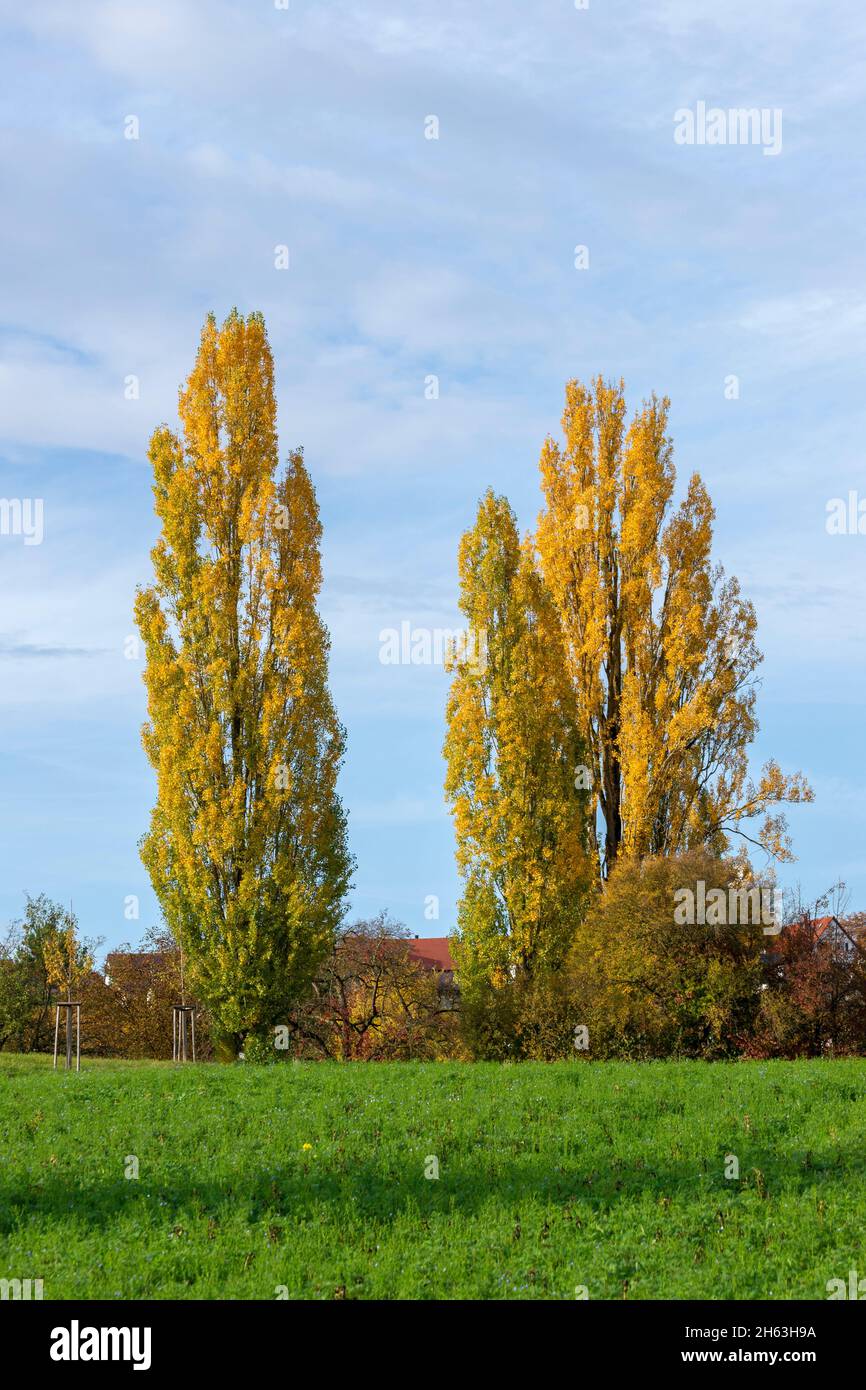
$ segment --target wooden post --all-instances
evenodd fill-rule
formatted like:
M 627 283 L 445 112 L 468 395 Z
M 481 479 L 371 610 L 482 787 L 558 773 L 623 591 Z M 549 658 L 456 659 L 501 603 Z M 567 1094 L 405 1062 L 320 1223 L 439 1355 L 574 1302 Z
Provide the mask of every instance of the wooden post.
M 75 1012 L 74 1020 L 76 1037 L 76 1071 L 80 1071 L 80 1002 L 68 1000 L 56 1003 L 55 1033 L 53 1067 L 57 1069 L 61 1009 L 65 1011 L 66 1046 L 65 1069 L 72 1070 L 72 1044 L 73 1008 Z
M 192 1062 L 196 1061 L 194 1007 L 180 1004 L 172 1007 L 173 1061 L 177 1063 L 186 1063 L 189 1059 L 189 1050 L 190 1032 L 192 1041 Z

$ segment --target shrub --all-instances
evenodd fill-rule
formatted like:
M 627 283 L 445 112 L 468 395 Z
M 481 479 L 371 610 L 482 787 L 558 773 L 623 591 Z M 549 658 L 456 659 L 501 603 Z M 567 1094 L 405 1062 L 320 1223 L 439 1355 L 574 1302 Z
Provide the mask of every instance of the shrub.
M 578 1004 L 579 1021 L 590 1029 L 590 1056 L 640 1058 L 669 1056 L 720 1057 L 736 1054 L 739 1037 L 748 1033 L 757 1007 L 764 936 L 760 925 L 679 923 L 675 922 L 675 891 L 704 882 L 706 890 L 740 888 L 748 871 L 743 862 L 698 851 L 668 859 L 620 862 L 578 932 L 567 968 L 570 992 Z

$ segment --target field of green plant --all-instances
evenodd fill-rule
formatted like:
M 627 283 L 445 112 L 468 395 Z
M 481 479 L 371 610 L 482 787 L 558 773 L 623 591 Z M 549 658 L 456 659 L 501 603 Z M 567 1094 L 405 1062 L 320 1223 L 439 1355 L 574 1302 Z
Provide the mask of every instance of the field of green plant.
M 866 1268 L 866 1062 L 461 1064 L 284 1064 L 262 1067 L 84 1061 L 81 1075 L 52 1072 L 49 1058 L 0 1055 L 0 1278 L 42 1278 L 48 1298 L 394 1298 L 573 1299 L 583 1285 L 590 1299 L 729 1298 L 826 1298 L 826 1280 Z

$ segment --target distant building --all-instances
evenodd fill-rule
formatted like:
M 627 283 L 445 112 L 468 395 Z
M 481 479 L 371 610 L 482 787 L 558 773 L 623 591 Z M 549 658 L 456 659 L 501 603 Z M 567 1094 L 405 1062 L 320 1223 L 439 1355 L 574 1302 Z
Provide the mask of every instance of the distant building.
M 105 967 L 105 984 L 110 985 L 114 976 L 121 974 L 127 984 L 143 992 L 151 987 L 155 973 L 165 969 L 169 963 L 169 954 L 159 951 L 146 952 L 110 952 L 106 958 Z M 409 956 L 428 970 L 434 971 L 442 977 L 440 982 L 442 989 L 448 989 L 453 985 L 455 969 L 447 937 L 420 938 L 416 936 L 405 939 Z M 400 945 L 405 938 L 397 938 L 396 943 Z
M 451 1008 L 456 1007 L 459 999 L 459 989 L 455 979 L 455 966 L 450 951 L 448 939 L 444 937 L 421 938 L 416 936 L 408 939 L 409 955 L 411 959 L 416 960 L 427 970 L 436 972 L 440 999 Z
M 811 919 L 805 916 L 785 925 L 765 951 L 764 958 L 771 964 L 781 963 L 786 954 L 786 945 L 803 933 L 809 933 L 813 950 L 830 949 L 838 956 L 853 958 L 856 952 L 866 955 L 866 934 L 862 925 L 845 925 L 834 915 L 827 915 Z
M 455 969 L 450 950 L 448 938 L 444 937 L 421 938 L 416 936 L 408 939 L 409 954 L 430 969 L 449 973 L 452 977 Z

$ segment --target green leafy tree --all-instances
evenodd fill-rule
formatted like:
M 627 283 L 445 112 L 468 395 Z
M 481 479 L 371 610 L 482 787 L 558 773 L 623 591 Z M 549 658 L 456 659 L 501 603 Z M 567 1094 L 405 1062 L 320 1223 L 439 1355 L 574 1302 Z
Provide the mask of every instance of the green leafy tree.
M 0 1044 L 25 1052 L 49 1050 L 53 1040 L 53 1003 L 60 998 L 67 998 L 71 987 L 84 979 L 91 968 L 100 941 L 79 937 L 77 917 L 70 911 L 41 893 L 38 897 L 27 896 L 24 917 L 9 928 L 0 951 Z

